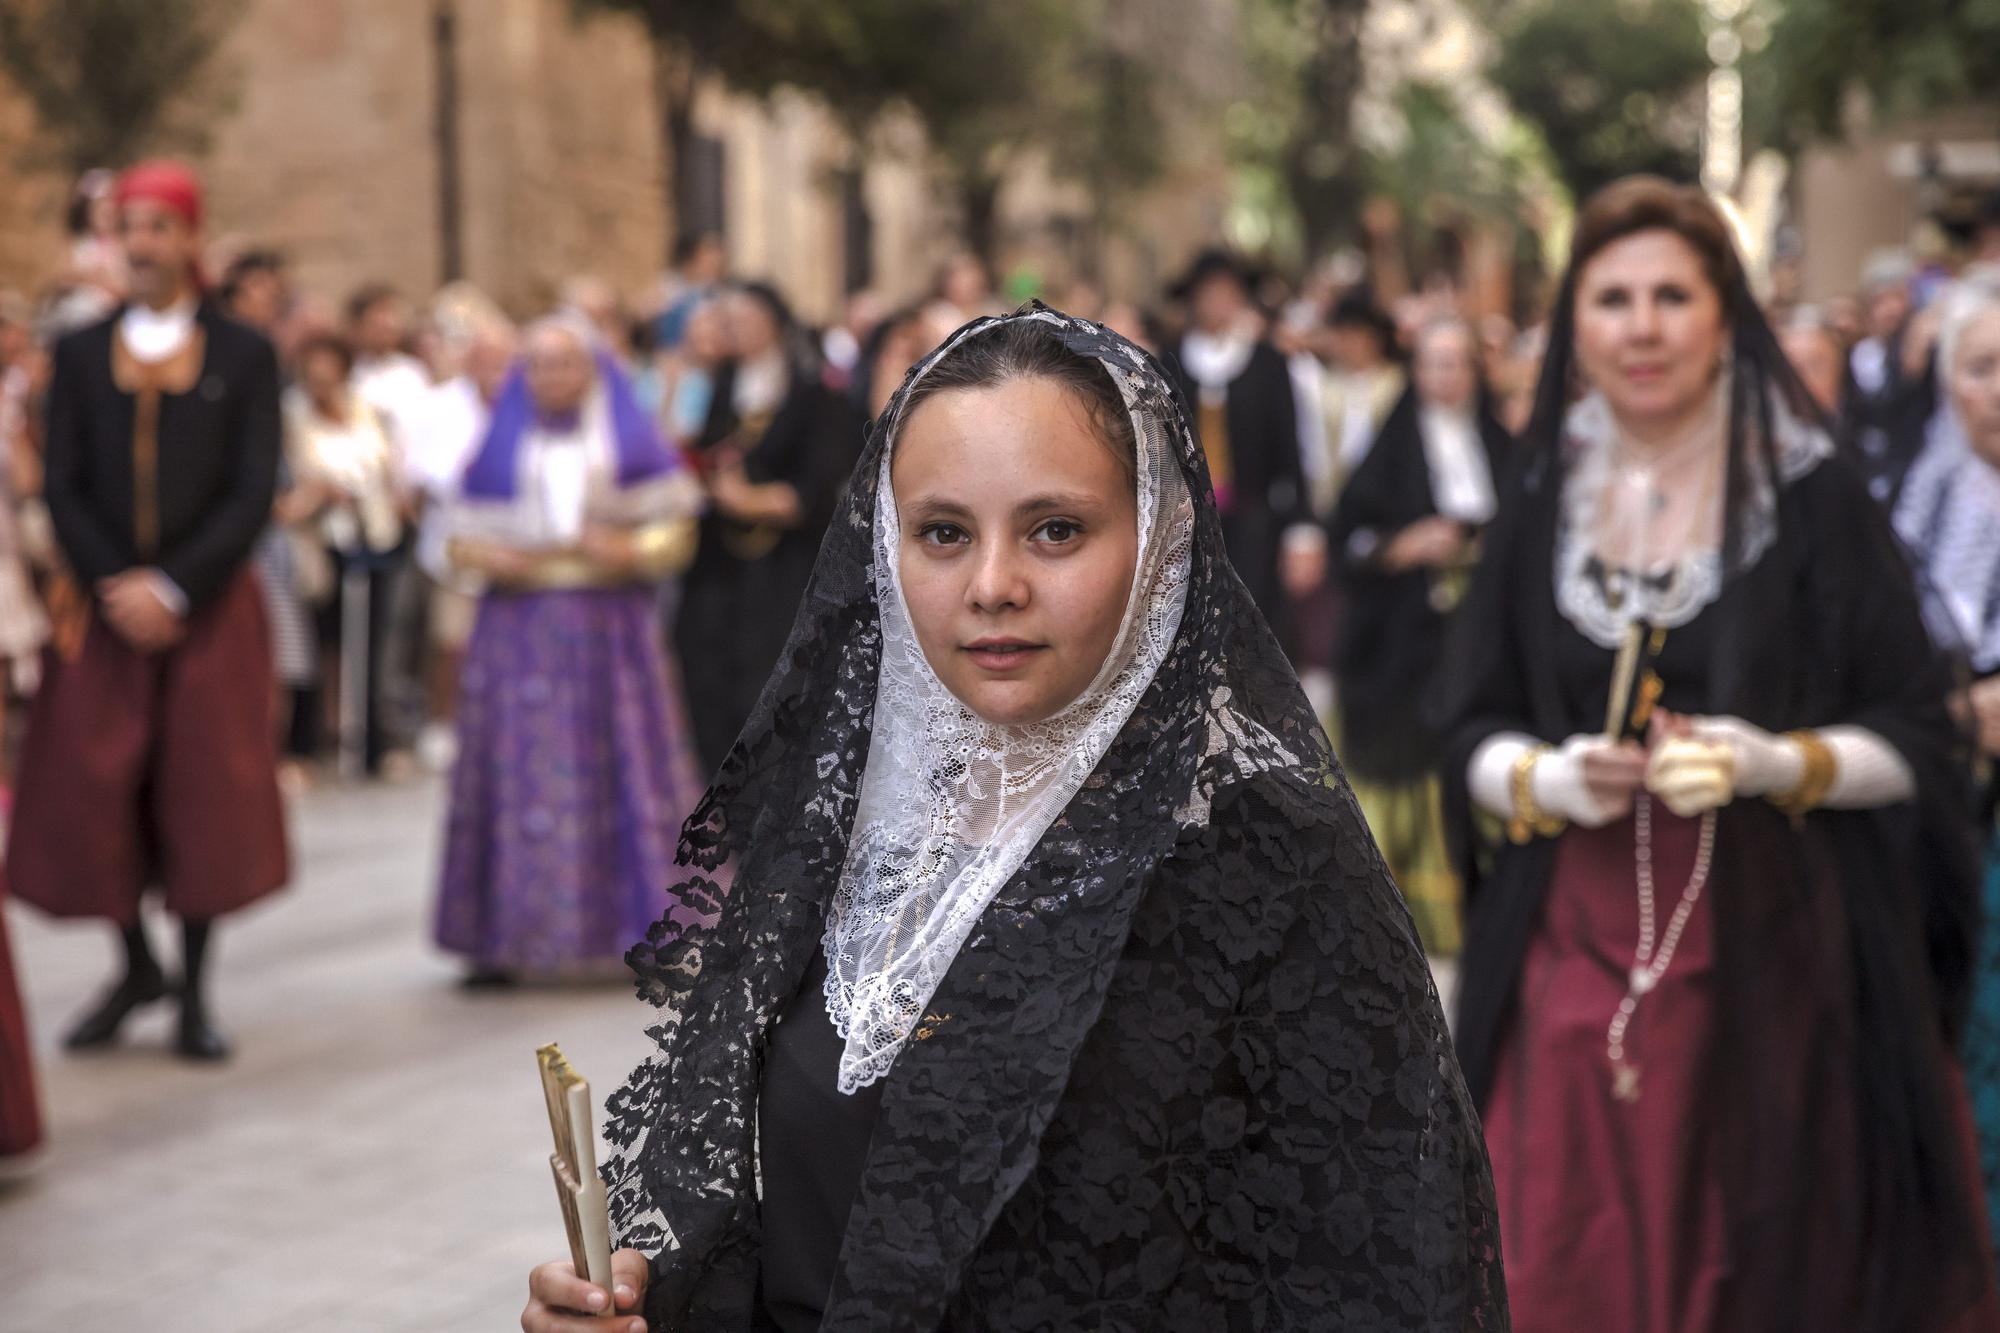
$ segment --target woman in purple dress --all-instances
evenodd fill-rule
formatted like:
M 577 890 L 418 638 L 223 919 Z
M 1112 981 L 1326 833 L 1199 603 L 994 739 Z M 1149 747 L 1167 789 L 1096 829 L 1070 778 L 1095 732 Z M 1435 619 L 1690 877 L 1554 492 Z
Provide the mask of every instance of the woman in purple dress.
M 558 315 L 533 327 L 523 362 L 504 387 L 451 519 L 453 563 L 486 583 L 467 654 L 436 933 L 440 946 L 472 961 L 468 984 L 502 984 L 519 971 L 619 958 L 661 912 L 679 826 L 700 794 L 677 674 L 664 649 L 656 585 L 687 563 L 700 490 L 658 437 L 622 374 L 582 320 Z

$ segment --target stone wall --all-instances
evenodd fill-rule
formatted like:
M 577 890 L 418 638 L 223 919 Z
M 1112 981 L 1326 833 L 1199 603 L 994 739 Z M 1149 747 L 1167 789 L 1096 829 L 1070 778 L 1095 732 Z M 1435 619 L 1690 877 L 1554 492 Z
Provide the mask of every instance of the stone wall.
M 1913 166 L 1918 145 L 1937 144 L 1946 152 L 1947 188 L 1977 193 L 2000 188 L 2000 116 L 1994 109 L 1969 107 L 1957 112 L 1902 122 L 1873 131 L 1858 127 L 1848 141 L 1815 146 L 1800 157 L 1793 183 L 1792 203 L 1803 244 L 1803 297 L 1814 302 L 1854 291 L 1867 256 L 1875 248 L 1907 245 L 1929 201 Z
M 219 248 L 268 244 L 287 255 L 300 290 L 331 313 L 358 284 L 384 280 L 421 299 L 449 276 L 440 112 L 440 14 L 452 18 L 458 188 L 455 235 L 461 273 L 519 316 L 546 309 L 566 276 L 593 273 L 642 304 L 654 290 L 671 230 L 662 135 L 654 107 L 652 54 L 637 20 L 622 15 L 575 22 L 570 0 L 252 0 L 218 60 L 233 96 L 196 163 L 210 191 L 209 240 Z M 839 123 L 811 98 L 784 94 L 762 102 L 706 86 L 695 103 L 696 130 L 723 148 L 722 210 L 736 272 L 774 281 L 811 321 L 837 316 L 849 280 L 845 213 L 854 172 L 870 218 L 871 285 L 895 302 L 922 296 L 941 262 L 961 246 L 954 203 L 928 163 L 921 127 L 909 120 L 880 127 L 863 163 Z M 1199 246 L 1220 234 L 1227 188 L 1218 134 L 1175 135 L 1176 145 L 1199 141 L 1137 211 L 1145 236 L 1110 240 L 1095 254 L 1082 253 L 1090 233 L 1088 197 L 1027 161 L 1003 188 L 997 213 L 1000 275 L 1025 264 L 1059 286 L 1081 267 L 1096 267 L 1115 294 L 1144 299 Z M 0 285 L 41 291 L 60 269 L 65 180 L 18 165 L 35 129 L 26 106 L 0 86 Z

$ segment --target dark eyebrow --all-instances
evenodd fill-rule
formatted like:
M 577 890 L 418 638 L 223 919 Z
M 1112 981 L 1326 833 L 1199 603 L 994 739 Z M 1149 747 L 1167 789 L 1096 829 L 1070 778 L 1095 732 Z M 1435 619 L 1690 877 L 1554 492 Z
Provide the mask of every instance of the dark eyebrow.
M 909 513 L 923 512 L 927 514 L 940 514 L 956 516 L 971 516 L 969 508 L 955 500 L 932 494 L 925 494 L 916 497 L 902 508 Z
M 1065 510 L 1095 510 L 1103 507 L 1100 500 L 1087 494 L 1051 492 L 1031 497 L 1014 507 L 1017 514 L 1029 514 Z M 922 513 L 926 515 L 971 516 L 972 511 L 967 505 L 945 496 L 926 493 L 913 498 L 903 509 L 909 514 Z
M 1016 506 L 1016 512 L 1026 514 L 1071 509 L 1082 509 L 1093 510 L 1101 507 L 1101 502 L 1095 497 L 1078 493 L 1047 493 L 1030 498 Z

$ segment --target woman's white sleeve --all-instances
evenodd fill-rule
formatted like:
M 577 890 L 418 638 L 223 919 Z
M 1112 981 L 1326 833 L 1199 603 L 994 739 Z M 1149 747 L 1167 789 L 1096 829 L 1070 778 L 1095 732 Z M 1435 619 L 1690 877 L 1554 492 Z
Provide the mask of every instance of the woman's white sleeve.
M 1820 804 L 1827 809 L 1872 809 L 1911 800 L 1916 794 L 1915 775 L 1901 753 L 1879 734 L 1859 726 L 1834 726 L 1821 729 L 1816 733 L 1835 755 L 1836 769 L 1835 780 Z

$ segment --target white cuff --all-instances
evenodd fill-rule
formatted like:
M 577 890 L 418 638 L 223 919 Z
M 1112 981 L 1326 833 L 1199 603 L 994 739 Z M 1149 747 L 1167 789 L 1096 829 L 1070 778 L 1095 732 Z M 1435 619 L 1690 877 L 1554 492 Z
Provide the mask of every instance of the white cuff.
M 1327 544 L 1325 532 L 1317 525 L 1306 523 L 1295 523 L 1287 527 L 1282 534 L 1283 547 L 1288 552 L 1314 553 L 1323 552 Z
M 1622 807 L 1599 804 L 1583 779 L 1583 755 L 1591 750 L 1615 748 L 1613 743 L 1598 735 L 1580 732 L 1537 761 L 1530 776 L 1532 800 L 1544 812 L 1585 828 L 1600 828 L 1624 814 Z M 1468 790 L 1479 807 L 1505 820 L 1515 815 L 1512 787 L 1514 765 L 1523 754 L 1543 743 L 1518 731 L 1492 735 L 1477 748 L 1467 767 Z
M 1834 752 L 1837 776 L 1820 803 L 1822 807 L 1838 809 L 1872 809 L 1909 801 L 1916 797 L 1916 777 L 1901 752 L 1875 732 L 1856 726 L 1835 726 L 1818 730 L 1819 738 Z
M 156 568 L 149 568 L 144 571 L 150 588 L 157 600 L 171 613 L 178 618 L 185 618 L 189 610 L 189 601 L 186 594 L 172 579 Z
M 1540 743 L 1523 733 L 1503 732 L 1489 737 L 1478 746 L 1468 764 L 1466 778 L 1469 795 L 1479 808 L 1504 820 L 1514 815 L 1512 793 L 1512 768 L 1521 755 Z

